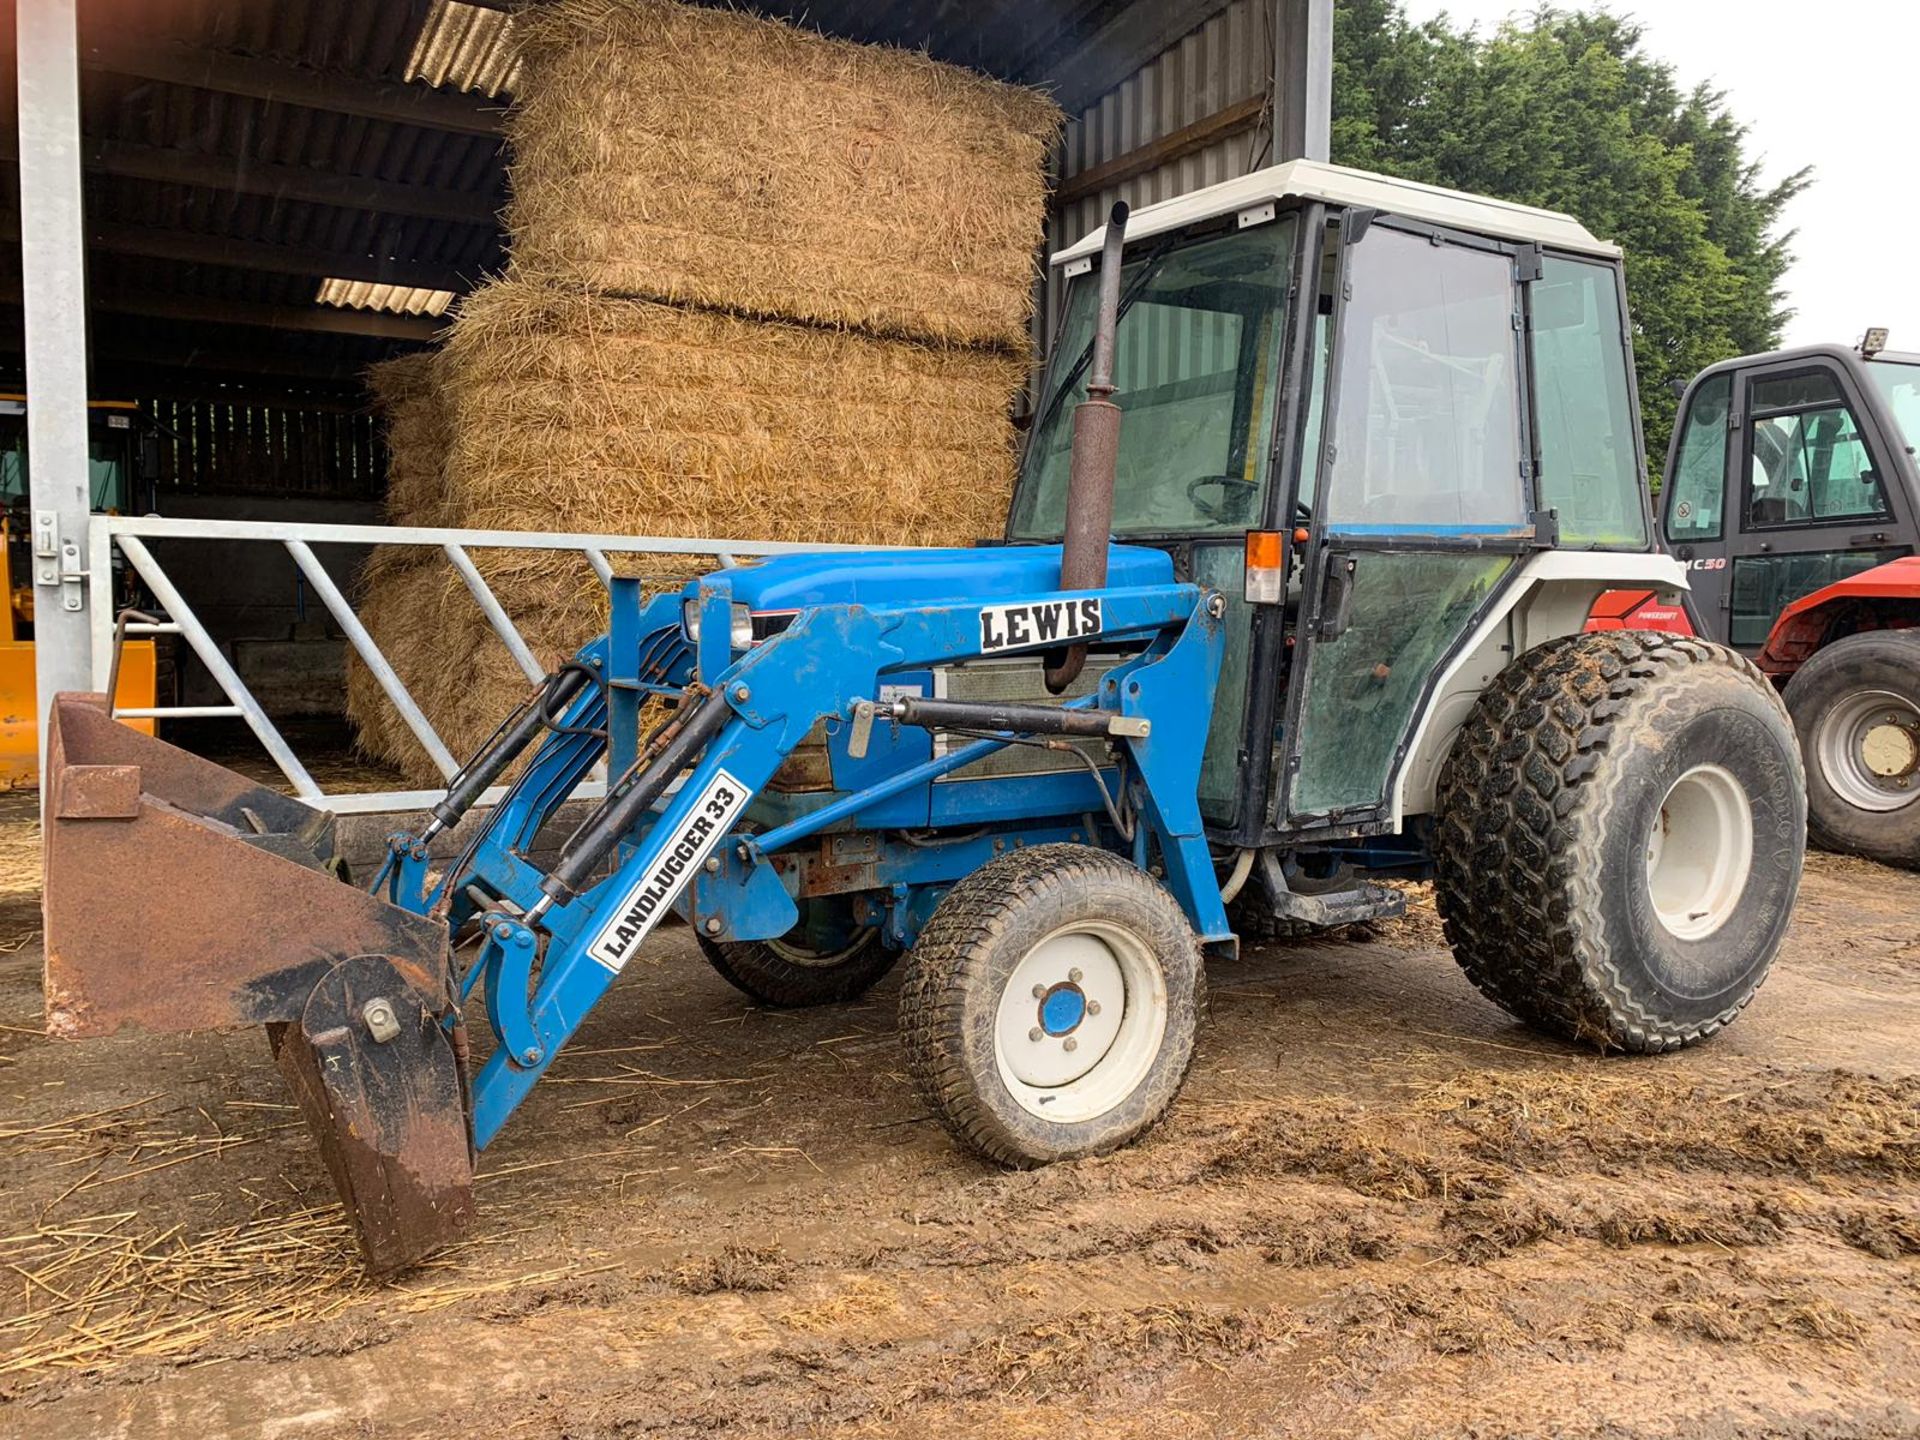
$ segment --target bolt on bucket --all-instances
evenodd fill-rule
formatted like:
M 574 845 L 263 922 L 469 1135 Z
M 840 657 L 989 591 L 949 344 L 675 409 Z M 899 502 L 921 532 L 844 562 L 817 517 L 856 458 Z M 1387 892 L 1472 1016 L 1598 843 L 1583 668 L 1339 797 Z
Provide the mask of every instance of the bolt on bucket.
M 464 1075 L 448 1025 L 455 1017 L 444 927 L 342 883 L 333 853 L 333 817 L 113 720 L 101 695 L 69 693 L 56 696 L 49 717 L 45 827 L 46 1010 L 48 1035 L 65 1040 L 112 1034 L 126 1024 L 165 1033 L 252 1023 L 267 1025 L 276 1060 L 320 1146 L 371 1272 L 400 1269 L 458 1236 L 470 1216 L 472 1167 Z

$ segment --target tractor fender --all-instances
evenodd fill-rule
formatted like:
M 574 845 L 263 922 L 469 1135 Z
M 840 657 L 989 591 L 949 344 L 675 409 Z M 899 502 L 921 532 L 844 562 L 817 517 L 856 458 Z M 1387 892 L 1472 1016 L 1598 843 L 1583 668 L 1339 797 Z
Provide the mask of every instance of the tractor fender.
M 1907 556 L 1882 564 L 1830 584 L 1789 604 L 1778 616 L 1761 651 L 1754 657 L 1760 670 L 1781 681 L 1790 676 L 1829 640 L 1861 630 L 1913 627 L 1920 624 L 1920 556 Z
M 1405 759 L 1392 781 L 1390 819 L 1397 832 L 1407 817 L 1432 813 L 1440 771 L 1460 729 L 1481 693 L 1522 653 L 1555 638 L 1588 630 L 1600 597 L 1615 590 L 1648 595 L 1660 609 L 1677 609 L 1681 595 L 1690 588 L 1684 563 L 1661 553 L 1555 550 L 1527 556 L 1458 646 L 1442 662 L 1424 703 L 1414 717 L 1405 743 Z

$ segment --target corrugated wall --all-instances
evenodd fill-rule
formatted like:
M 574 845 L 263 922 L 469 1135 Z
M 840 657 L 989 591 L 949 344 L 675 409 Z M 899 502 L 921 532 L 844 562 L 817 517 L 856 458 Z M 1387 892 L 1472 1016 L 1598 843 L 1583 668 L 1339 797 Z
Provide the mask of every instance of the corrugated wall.
M 1075 178 L 1239 105 L 1266 95 L 1274 50 L 1273 0 L 1236 0 L 1150 62 L 1066 125 L 1058 185 L 1070 196 Z M 1240 128 L 1188 154 L 1056 206 L 1048 224 L 1048 255 L 1068 246 L 1099 226 L 1116 198 L 1137 208 L 1247 173 L 1265 160 L 1266 124 L 1250 120 Z M 1042 324 L 1050 327 L 1056 311 L 1058 281 L 1048 276 Z

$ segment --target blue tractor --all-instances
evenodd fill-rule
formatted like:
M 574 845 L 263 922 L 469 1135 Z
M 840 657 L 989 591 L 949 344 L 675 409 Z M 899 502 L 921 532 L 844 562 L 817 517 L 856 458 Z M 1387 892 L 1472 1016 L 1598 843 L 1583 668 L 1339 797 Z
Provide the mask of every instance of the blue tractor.
M 407 1265 L 469 1223 L 472 1153 L 490 1142 L 672 911 L 729 981 L 771 1005 L 844 1001 L 904 960 L 899 1026 L 908 1066 L 930 1108 L 965 1147 L 1015 1167 L 1101 1153 L 1139 1137 L 1175 1100 L 1205 1011 L 1204 963 L 1253 936 L 1381 918 L 1402 904 L 1381 876 L 1433 876 L 1450 946 L 1476 986 L 1528 1025 L 1602 1049 L 1659 1053 L 1708 1037 L 1735 1017 L 1768 973 L 1798 888 L 1806 814 L 1799 752 L 1774 691 L 1733 651 L 1689 637 L 1583 628 L 1596 596 L 1627 585 L 1679 595 L 1687 574 L 1652 546 L 1620 255 L 1566 216 L 1299 161 L 1111 219 L 1052 263 L 1058 329 L 1003 540 L 964 548 L 795 555 L 720 570 L 672 594 L 613 581 L 611 623 L 507 718 L 417 832 L 397 835 L 370 890 L 339 884 L 324 816 L 109 720 L 99 696 L 60 696 L 51 715 L 47 996 L 53 1034 L 264 1022 L 377 1271 Z M 613 783 L 549 865 L 535 864 L 535 836 L 603 759 Z M 503 802 L 471 816 L 476 798 L 520 764 Z

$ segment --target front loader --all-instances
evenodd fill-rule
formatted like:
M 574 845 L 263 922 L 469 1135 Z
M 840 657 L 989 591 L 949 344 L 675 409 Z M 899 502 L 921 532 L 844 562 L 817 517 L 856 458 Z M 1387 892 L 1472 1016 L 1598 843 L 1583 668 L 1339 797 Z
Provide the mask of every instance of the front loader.
M 469 1223 L 471 1167 L 585 1020 L 672 912 L 727 979 L 766 1004 L 828 1003 L 860 993 L 904 957 L 899 1023 L 908 1068 L 931 1111 L 971 1150 L 1016 1167 L 1099 1153 L 1144 1133 L 1178 1094 L 1204 1008 L 1204 961 L 1256 936 L 1392 916 L 1403 901 L 1379 876 L 1433 875 L 1449 941 L 1472 982 L 1526 1024 L 1601 1050 L 1665 1051 L 1706 1037 L 1738 1015 L 1771 966 L 1797 889 L 1806 817 L 1799 757 L 1778 699 L 1743 659 L 1705 641 L 1628 631 L 1581 633 L 1596 595 L 1628 584 L 1679 594 L 1686 574 L 1652 549 L 1618 252 L 1563 216 L 1297 161 L 1127 215 L 1055 258 L 1065 306 L 1003 543 L 960 549 L 793 555 L 722 569 L 672 594 L 612 581 L 610 625 L 505 718 L 418 831 L 396 835 L 367 891 L 336 879 L 326 818 L 109 720 L 101 696 L 57 698 L 47 816 L 48 1017 L 56 1035 L 263 1022 L 354 1220 L 370 1269 L 393 1270 L 445 1243 Z M 535 836 L 602 760 L 614 781 L 548 866 L 533 862 Z M 520 763 L 501 803 L 470 817 L 476 799 Z

